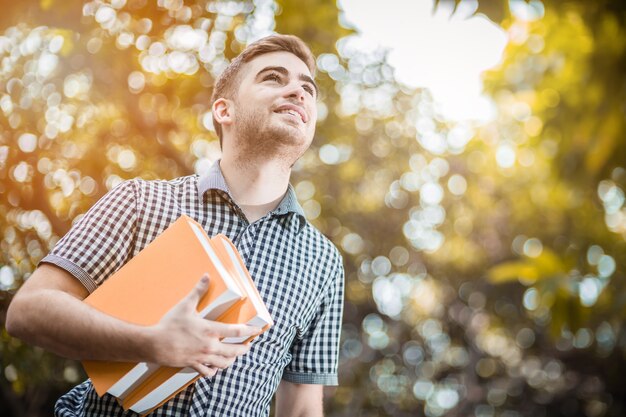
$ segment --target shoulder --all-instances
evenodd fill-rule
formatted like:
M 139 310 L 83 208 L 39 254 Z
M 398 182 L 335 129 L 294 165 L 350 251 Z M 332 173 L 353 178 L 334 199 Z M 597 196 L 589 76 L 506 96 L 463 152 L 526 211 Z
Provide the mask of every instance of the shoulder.
M 163 191 L 165 192 L 170 191 L 185 190 L 191 188 L 197 189 L 198 175 L 192 175 L 184 176 L 168 180 L 148 180 L 140 178 L 136 178 L 122 182 L 119 186 L 135 187 L 139 192 L 144 191 Z
M 110 193 L 133 195 L 137 202 L 146 203 L 172 199 L 177 200 L 182 200 L 197 197 L 198 193 L 197 189 L 198 175 L 190 175 L 176 178 L 169 180 L 149 180 L 140 178 L 136 178 L 123 181 L 109 192 Z
M 341 253 L 332 241 L 307 220 L 305 220 L 305 224 L 301 232 L 302 236 L 309 248 L 318 254 L 317 258 L 325 263 L 334 270 L 343 270 L 343 261 Z

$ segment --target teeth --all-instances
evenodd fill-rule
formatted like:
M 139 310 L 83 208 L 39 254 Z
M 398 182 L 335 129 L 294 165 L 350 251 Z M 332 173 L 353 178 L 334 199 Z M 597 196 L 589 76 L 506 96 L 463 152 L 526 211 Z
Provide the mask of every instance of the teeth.
M 285 113 L 289 114 L 293 116 L 300 117 L 300 114 L 297 112 L 293 110 L 289 109 L 282 109 L 284 110 L 279 110 L 279 113 Z

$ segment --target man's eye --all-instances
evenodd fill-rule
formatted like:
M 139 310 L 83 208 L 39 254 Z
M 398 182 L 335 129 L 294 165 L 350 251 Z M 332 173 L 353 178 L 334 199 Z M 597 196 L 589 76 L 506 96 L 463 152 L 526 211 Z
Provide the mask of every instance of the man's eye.
M 306 84 L 303 87 L 304 90 L 308 93 L 313 96 L 314 95 L 314 91 L 312 87 L 310 85 Z
M 276 81 L 276 82 L 280 81 L 280 78 L 278 74 L 274 73 L 271 73 L 267 75 L 263 78 L 264 81 L 268 80 L 272 81 Z

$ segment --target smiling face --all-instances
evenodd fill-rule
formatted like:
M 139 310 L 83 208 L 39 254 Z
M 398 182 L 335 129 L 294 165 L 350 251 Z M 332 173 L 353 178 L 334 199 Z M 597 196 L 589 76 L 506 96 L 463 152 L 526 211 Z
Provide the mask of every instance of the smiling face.
M 222 121 L 222 126 L 228 138 L 224 139 L 226 153 L 233 145 L 238 152 L 246 152 L 249 156 L 277 157 L 288 160 L 292 165 L 309 146 L 313 138 L 317 119 L 317 110 L 316 106 L 317 88 L 305 63 L 289 52 L 271 52 L 257 57 L 245 64 L 240 77 L 239 87 L 232 101 L 228 100 L 228 119 Z

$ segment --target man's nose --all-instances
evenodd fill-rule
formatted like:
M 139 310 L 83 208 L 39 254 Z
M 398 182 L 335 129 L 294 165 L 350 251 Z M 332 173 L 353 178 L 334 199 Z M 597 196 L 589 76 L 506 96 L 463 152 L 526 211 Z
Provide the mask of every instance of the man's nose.
M 293 82 L 295 83 L 291 83 L 287 86 L 287 90 L 286 95 L 288 97 L 297 99 L 299 101 L 304 101 L 305 96 L 306 92 L 303 86 L 298 82 Z

